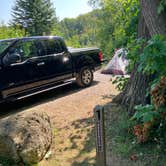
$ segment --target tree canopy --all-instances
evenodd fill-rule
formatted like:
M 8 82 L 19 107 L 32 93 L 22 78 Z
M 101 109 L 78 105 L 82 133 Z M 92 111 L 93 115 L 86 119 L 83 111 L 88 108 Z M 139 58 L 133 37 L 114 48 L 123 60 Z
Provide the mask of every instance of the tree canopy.
M 15 4 L 12 10 L 12 19 L 11 24 L 15 26 L 19 26 L 23 29 L 30 35 L 37 35 L 50 34 L 51 30 L 57 21 L 56 15 L 55 14 L 55 10 L 50 0 L 16 0 Z
M 126 46 L 128 41 L 133 37 L 136 36 L 137 29 L 139 8 L 139 4 L 137 0 L 131 1 L 116 1 L 112 0 L 108 1 L 94 1 L 93 0 L 89 1 L 90 5 L 97 7 L 93 11 L 87 14 L 79 16 L 75 19 L 70 19 L 66 18 L 60 22 L 62 35 L 67 41 L 67 43 L 71 46 L 83 47 L 86 46 L 97 46 L 101 48 L 105 55 L 110 58 L 112 55 L 113 51 L 117 48 Z

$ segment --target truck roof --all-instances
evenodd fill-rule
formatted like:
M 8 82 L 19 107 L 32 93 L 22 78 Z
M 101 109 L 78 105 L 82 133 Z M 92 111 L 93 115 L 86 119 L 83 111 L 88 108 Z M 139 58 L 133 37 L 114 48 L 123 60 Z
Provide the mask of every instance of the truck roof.
M 4 39 L 0 40 L 0 42 L 5 41 L 12 41 L 21 40 L 25 40 L 38 39 L 64 39 L 62 37 L 56 36 L 33 36 L 29 37 L 16 38 Z

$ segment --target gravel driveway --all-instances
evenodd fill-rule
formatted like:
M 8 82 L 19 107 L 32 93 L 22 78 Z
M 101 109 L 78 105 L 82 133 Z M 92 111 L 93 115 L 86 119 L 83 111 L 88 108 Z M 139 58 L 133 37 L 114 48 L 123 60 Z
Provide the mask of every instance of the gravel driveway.
M 42 166 L 59 166 L 94 165 L 95 161 L 95 144 L 93 120 L 93 109 L 96 105 L 101 104 L 105 104 L 111 101 L 112 97 L 118 93 L 114 86 L 110 83 L 111 75 L 101 75 L 99 71 L 95 73 L 94 82 L 92 86 L 84 89 L 78 88 L 75 83 L 38 95 L 34 96 L 34 97 L 17 102 L 10 105 L 4 105 L 0 107 L 3 108 L 3 113 L 1 110 L 1 117 L 7 116 L 21 111 L 37 111 L 46 112 L 51 118 L 53 125 L 54 134 L 55 138 L 54 145 L 52 148 L 52 157 L 48 161 L 44 161 L 39 164 Z

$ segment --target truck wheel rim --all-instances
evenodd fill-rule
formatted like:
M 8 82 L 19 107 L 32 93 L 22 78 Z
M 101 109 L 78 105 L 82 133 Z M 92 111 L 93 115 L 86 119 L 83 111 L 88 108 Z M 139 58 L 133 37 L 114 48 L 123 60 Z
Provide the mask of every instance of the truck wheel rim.
M 90 71 L 91 70 L 84 70 L 82 74 L 82 79 L 83 83 L 87 85 L 88 84 L 91 82 L 92 74 Z

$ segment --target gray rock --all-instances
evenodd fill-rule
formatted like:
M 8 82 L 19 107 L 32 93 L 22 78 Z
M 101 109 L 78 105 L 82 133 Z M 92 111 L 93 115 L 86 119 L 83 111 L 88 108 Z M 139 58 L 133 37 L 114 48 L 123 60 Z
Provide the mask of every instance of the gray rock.
M 21 113 L 14 116 L 11 116 L 0 121 L 0 155 L 1 159 L 3 157 L 11 159 L 15 162 L 22 162 L 28 164 L 33 164 L 38 162 L 42 160 L 49 149 L 51 145 L 52 141 L 52 132 L 50 120 L 48 116 L 44 113 Z

